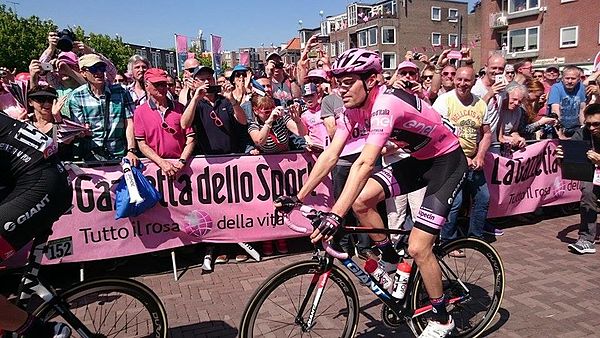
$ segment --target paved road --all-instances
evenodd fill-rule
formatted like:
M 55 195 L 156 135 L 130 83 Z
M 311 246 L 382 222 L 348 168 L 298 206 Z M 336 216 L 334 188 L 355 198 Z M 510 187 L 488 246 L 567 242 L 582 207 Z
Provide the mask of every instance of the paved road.
M 502 256 L 506 272 L 507 286 L 504 301 L 492 327 L 488 332 L 488 337 L 600 337 L 600 254 L 580 256 L 569 253 L 565 246 L 576 239 L 578 215 L 543 220 L 535 224 L 507 226 L 504 236 L 498 238 L 494 245 Z M 179 253 L 179 265 L 189 267 L 181 272 L 180 281 L 175 281 L 169 268 L 170 262 L 169 257 L 156 257 L 148 255 L 130 259 L 127 265 L 118 268 L 117 273 L 134 276 L 154 289 L 163 301 L 168 311 L 172 337 L 235 337 L 243 309 L 248 299 L 259 284 L 280 267 L 309 257 L 309 253 L 296 253 L 286 256 L 272 257 L 260 262 L 218 265 L 213 273 L 205 273 L 198 267 L 200 252 L 188 249 Z M 367 289 L 359 287 L 361 298 L 361 313 L 358 337 L 374 337 L 407 336 L 407 331 L 403 329 L 396 332 L 384 326 L 380 319 L 380 303 L 374 299 Z M 76 266 L 47 268 L 54 275 L 61 275 L 65 278 L 77 278 Z M 98 270 L 105 274 L 109 263 L 86 264 L 87 275 L 96 275 Z

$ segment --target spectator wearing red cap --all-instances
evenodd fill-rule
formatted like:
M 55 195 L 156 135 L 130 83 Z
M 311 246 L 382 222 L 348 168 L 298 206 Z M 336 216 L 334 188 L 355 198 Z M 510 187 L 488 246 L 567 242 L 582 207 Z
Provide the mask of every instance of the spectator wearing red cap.
M 147 93 L 147 101 L 136 109 L 134 115 L 134 126 L 135 138 L 138 143 L 139 150 L 149 159 L 159 166 L 168 177 L 172 178 L 185 166 L 195 147 L 194 133 L 191 127 L 183 129 L 180 124 L 181 117 L 185 108 L 181 103 L 169 98 L 167 84 L 167 75 L 164 70 L 157 68 L 151 68 L 145 71 L 144 80 Z M 176 161 L 169 161 L 169 159 L 176 159 Z

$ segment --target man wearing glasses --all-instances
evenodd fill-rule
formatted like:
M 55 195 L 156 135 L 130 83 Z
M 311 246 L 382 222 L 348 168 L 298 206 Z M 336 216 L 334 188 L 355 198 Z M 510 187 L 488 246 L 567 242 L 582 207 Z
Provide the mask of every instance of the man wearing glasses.
M 229 83 L 225 83 L 224 87 L 216 86 L 213 69 L 205 66 L 199 66 L 192 74 L 192 84 L 194 91 L 181 119 L 181 127 L 185 129 L 193 125 L 195 132 L 197 153 L 206 155 L 217 154 L 244 153 L 244 146 L 242 135 L 246 133 L 247 125 L 246 116 L 238 101 L 233 97 L 233 86 Z M 218 93 L 222 91 L 223 95 Z
M 180 121 L 185 108 L 182 104 L 168 97 L 168 76 L 164 70 L 156 68 L 149 68 L 144 75 L 144 79 L 148 100 L 135 110 L 134 121 L 135 138 L 142 153 L 160 167 L 169 178 L 173 178 L 186 164 L 194 149 L 195 144 L 193 131 L 191 127 L 185 129 L 181 128 Z M 177 159 L 175 161 L 167 159 Z
M 193 94 L 193 78 L 192 74 L 200 65 L 199 61 L 194 58 L 190 58 L 184 62 L 183 81 L 183 86 L 179 93 L 178 101 L 183 105 L 187 105 Z
M 133 118 L 134 105 L 131 96 L 120 84 L 112 84 L 105 78 L 106 64 L 97 54 L 87 54 L 80 57 L 78 62 L 82 73 L 87 83 L 75 89 L 68 100 L 68 105 L 75 122 L 89 126 L 91 133 L 91 138 L 80 141 L 79 148 L 80 155 L 83 160 L 100 160 L 115 159 L 125 156 L 135 165 L 139 159 L 136 155 L 136 145 L 134 137 Z

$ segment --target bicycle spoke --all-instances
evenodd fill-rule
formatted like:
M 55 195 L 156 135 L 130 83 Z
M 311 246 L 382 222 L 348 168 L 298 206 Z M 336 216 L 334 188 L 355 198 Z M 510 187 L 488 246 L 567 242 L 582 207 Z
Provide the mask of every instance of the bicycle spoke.
M 131 302 L 129 303 L 118 318 L 116 318 L 116 319 L 108 334 L 113 331 L 111 330 L 114 328 L 116 328 L 116 325 L 125 314 L 127 309 L 129 309 L 130 305 L 136 300 L 132 298 Z M 116 303 L 116 301 L 113 301 L 111 306 L 111 310 L 113 308 Z M 105 317 L 108 318 L 108 317 L 109 316 Z
M 135 315 L 131 320 L 126 322 L 125 325 L 125 326 L 115 333 L 115 336 L 120 332 L 129 328 L 130 328 L 129 323 L 131 323 L 131 321 L 137 318 L 137 316 L 145 309 L 140 309 L 136 315 L 135 313 Z M 116 328 L 116 321 L 113 327 Z M 111 331 L 112 333 L 112 327 L 111 330 L 108 334 L 110 334 Z

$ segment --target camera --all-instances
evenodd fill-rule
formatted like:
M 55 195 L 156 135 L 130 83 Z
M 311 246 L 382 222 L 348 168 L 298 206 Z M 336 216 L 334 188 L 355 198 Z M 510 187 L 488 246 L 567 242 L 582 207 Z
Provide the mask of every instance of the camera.
M 279 62 L 275 62 L 275 63 L 274 67 L 278 69 L 283 69 L 284 67 L 284 62 L 280 61 Z
M 414 52 L 413 54 L 413 58 L 414 60 L 418 60 L 424 55 L 418 52 Z
M 53 69 L 53 65 L 51 63 L 47 63 L 43 62 L 39 64 L 42 71 L 43 72 L 51 72 L 55 69 Z
M 219 85 L 209 85 L 207 89 L 207 93 L 211 93 L 213 94 L 220 93 L 222 89 L 223 88 Z
M 413 82 L 409 81 L 403 81 L 404 87 L 406 89 L 410 89 L 414 86 Z
M 319 43 L 329 43 L 330 41 L 330 37 L 325 35 L 319 35 L 316 40 Z
M 57 48 L 62 51 L 65 52 L 71 51 L 73 48 L 73 43 L 75 40 L 75 36 L 73 32 L 71 30 L 67 29 L 63 29 L 63 30 L 57 32 L 59 38 L 57 44 Z

